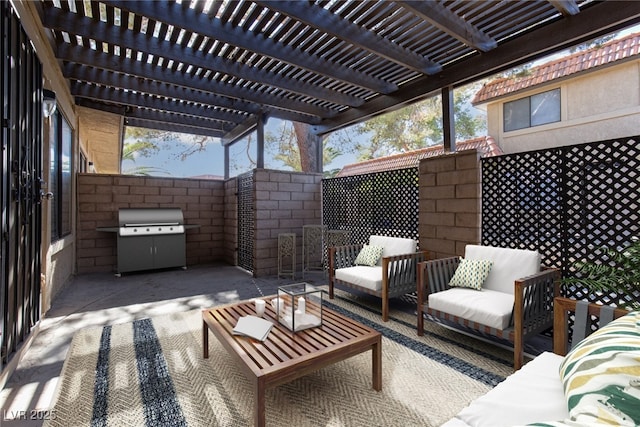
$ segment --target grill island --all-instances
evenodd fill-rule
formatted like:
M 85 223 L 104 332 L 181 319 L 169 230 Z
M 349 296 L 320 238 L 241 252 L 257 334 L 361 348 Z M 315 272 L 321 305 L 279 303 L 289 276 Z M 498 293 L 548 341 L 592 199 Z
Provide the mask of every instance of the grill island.
M 186 269 L 186 248 L 185 229 L 198 226 L 185 225 L 182 210 L 178 208 L 120 208 L 118 214 L 119 227 L 99 228 L 97 230 L 117 233 L 117 275 L 127 272 L 174 267 L 181 267 Z

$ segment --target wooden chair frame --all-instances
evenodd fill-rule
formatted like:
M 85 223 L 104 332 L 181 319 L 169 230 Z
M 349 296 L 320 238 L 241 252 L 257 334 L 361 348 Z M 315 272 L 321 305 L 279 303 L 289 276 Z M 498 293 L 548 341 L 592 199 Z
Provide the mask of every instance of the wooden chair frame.
M 424 334 L 424 314 L 463 326 L 482 333 L 511 341 L 514 345 L 514 369 L 518 370 L 524 364 L 524 343 L 526 339 L 539 333 L 553 326 L 553 299 L 559 295 L 561 273 L 558 269 L 550 268 L 545 268 L 538 273 L 515 281 L 514 286 L 514 304 L 510 326 L 504 330 L 500 330 L 447 313 L 429 308 L 427 295 L 449 289 L 449 282 L 453 276 L 460 261 L 459 256 L 421 262 L 418 264 L 417 279 L 417 332 L 420 337 Z
M 335 270 L 352 266 L 364 244 L 328 247 L 329 273 L 329 298 L 334 299 L 334 288 L 336 284 L 341 285 L 382 298 L 382 319 L 386 322 L 389 317 L 389 298 L 398 297 L 415 291 L 416 273 L 417 265 L 428 258 L 428 251 L 419 251 L 414 253 L 387 257 L 382 257 L 382 290 L 377 291 L 344 281 L 335 278 Z

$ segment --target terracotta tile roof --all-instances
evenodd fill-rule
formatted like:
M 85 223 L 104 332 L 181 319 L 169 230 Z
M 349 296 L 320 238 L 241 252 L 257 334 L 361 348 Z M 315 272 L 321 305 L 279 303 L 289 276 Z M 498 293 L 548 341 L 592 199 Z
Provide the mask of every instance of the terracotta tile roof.
M 582 51 L 532 68 L 527 76 L 520 77 L 500 78 L 487 83 L 477 92 L 472 102 L 474 105 L 483 103 L 494 98 L 546 83 L 578 73 L 596 69 L 620 61 L 629 59 L 640 54 L 640 33 L 635 33 L 626 37 L 608 42 L 601 46 Z
M 341 177 L 366 174 L 370 173 L 401 169 L 418 166 L 421 159 L 445 154 L 443 145 L 436 145 L 420 149 L 347 165 L 335 176 Z M 500 155 L 504 153 L 491 136 L 484 136 L 456 143 L 456 151 L 460 151 L 472 149 L 479 149 L 483 157 Z

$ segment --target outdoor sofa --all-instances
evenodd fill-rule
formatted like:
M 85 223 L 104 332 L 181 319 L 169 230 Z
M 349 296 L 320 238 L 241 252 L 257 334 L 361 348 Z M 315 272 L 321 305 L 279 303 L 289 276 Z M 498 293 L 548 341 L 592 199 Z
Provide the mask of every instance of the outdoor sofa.
M 382 320 L 387 322 L 389 311 L 389 298 L 396 297 L 415 292 L 416 280 L 416 271 L 418 263 L 429 258 L 426 251 L 416 251 L 417 243 L 414 239 L 375 235 L 371 235 L 368 245 L 360 244 L 329 247 L 329 298 L 334 299 L 334 288 L 336 284 L 382 298 Z
M 432 260 L 419 263 L 417 281 L 417 334 L 423 335 L 425 314 L 436 320 L 443 320 L 478 332 L 510 341 L 514 346 L 514 369 L 519 369 L 523 363 L 523 350 L 525 340 L 550 328 L 553 323 L 553 298 L 559 295 L 560 272 L 556 269 L 541 268 L 541 255 L 536 251 L 476 245 L 466 245 L 464 258 L 454 257 Z
M 533 425 L 544 426 L 640 425 L 640 386 L 638 374 L 640 367 L 640 313 L 564 298 L 556 298 L 554 305 L 554 352 L 543 352 L 487 393 L 472 402 L 441 427 L 497 427 Z M 569 316 L 575 317 L 573 340 L 577 345 L 567 354 Z M 589 336 L 589 332 L 596 327 L 601 328 Z M 619 342 L 625 342 L 624 348 L 619 346 Z M 579 340 L 580 333 L 587 337 Z M 610 323 L 612 319 L 624 317 Z

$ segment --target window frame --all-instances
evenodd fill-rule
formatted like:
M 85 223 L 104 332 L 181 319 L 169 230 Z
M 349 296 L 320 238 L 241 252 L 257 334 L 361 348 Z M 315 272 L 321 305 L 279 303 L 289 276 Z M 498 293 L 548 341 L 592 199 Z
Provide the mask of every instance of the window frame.
M 536 93 L 529 96 L 502 103 L 503 127 L 503 132 L 511 132 L 549 124 L 561 122 L 562 118 L 562 112 L 561 108 L 562 102 L 562 98 L 561 87 L 556 88 Z M 533 124 L 534 120 L 534 114 L 532 111 L 532 102 L 534 98 L 542 95 L 555 93 L 557 93 L 557 119 Z M 508 114 L 507 110 L 510 106 L 514 106 L 518 104 L 524 104 L 523 101 L 527 101 L 528 110 L 526 114 L 528 122 L 525 126 L 507 124 L 508 116 L 514 117 L 515 113 Z M 525 116 L 522 111 L 518 116 Z M 516 113 L 519 111 L 512 110 Z M 508 127 L 510 126 L 517 126 L 515 127 Z
M 73 152 L 74 131 L 66 117 L 57 110 L 52 117 L 53 125 L 51 129 L 49 169 L 49 190 L 53 195 L 50 218 L 51 228 L 51 242 L 55 242 L 64 238 L 72 233 L 73 191 L 73 175 L 74 171 Z

